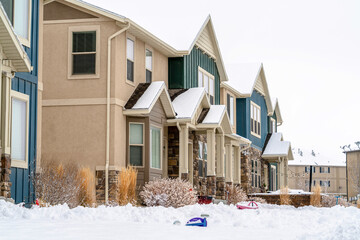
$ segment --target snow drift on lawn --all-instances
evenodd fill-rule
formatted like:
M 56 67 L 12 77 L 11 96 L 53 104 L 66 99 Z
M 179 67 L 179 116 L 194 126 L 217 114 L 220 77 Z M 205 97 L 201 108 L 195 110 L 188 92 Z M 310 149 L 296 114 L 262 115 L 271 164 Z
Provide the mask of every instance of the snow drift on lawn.
M 0 200 L 0 239 L 137 239 L 217 239 L 358 239 L 360 234 L 360 210 L 353 207 L 346 208 L 338 206 L 331 208 L 317 208 L 311 207 L 295 208 L 291 206 L 261 205 L 259 210 L 238 210 L 232 205 L 196 205 L 183 207 L 179 209 L 158 207 L 134 207 L 130 205 L 122 207 L 106 207 L 90 208 L 78 207 L 71 210 L 65 205 L 43 208 L 28 209 L 5 202 Z M 210 215 L 207 228 L 191 227 L 183 226 L 190 218 L 199 216 L 204 213 Z M 180 220 L 181 226 L 172 225 L 175 220 Z

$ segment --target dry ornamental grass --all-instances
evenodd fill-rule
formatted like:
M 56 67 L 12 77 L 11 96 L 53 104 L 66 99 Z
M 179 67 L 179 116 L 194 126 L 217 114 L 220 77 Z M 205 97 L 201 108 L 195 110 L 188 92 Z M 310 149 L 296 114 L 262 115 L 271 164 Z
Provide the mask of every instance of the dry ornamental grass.
M 291 205 L 291 201 L 289 193 L 289 191 L 288 187 L 285 187 L 280 189 L 280 205 Z
M 319 184 L 317 184 L 314 189 L 310 198 L 310 205 L 317 207 L 321 207 L 321 188 Z
M 119 175 L 118 194 L 119 192 L 118 199 L 118 204 L 121 205 L 125 205 L 129 203 L 135 205 L 137 204 L 136 195 L 137 170 L 133 167 L 129 165 L 126 169 L 122 169 Z

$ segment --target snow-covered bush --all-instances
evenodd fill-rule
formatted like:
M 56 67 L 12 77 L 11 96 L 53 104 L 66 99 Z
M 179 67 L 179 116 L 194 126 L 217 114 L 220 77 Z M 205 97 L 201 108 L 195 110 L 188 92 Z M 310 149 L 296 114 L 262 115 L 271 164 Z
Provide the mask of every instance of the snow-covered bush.
M 118 204 L 121 205 L 125 205 L 129 203 L 136 205 L 137 202 L 136 197 L 136 189 L 137 175 L 137 171 L 134 167 L 130 166 L 128 166 L 128 167 L 121 170 L 119 176 L 118 183 L 119 181 L 118 188 Z
M 332 207 L 336 205 L 336 198 L 334 196 L 322 195 L 321 198 L 321 203 L 322 207 Z M 338 205 L 347 207 L 351 205 L 342 198 L 338 198 Z
M 146 183 L 139 195 L 146 206 L 152 206 L 177 207 L 195 204 L 197 203 L 197 192 L 192 189 L 192 185 L 190 182 L 182 180 L 178 178 L 174 179 L 165 179 L 159 179 Z
M 258 197 L 254 197 L 250 200 L 252 200 L 258 203 L 265 204 L 267 203 L 265 199 Z
M 247 201 L 248 199 L 247 194 L 243 191 L 241 187 L 232 185 L 234 186 L 229 186 L 227 187 L 228 195 L 228 204 L 235 204 L 239 202 Z

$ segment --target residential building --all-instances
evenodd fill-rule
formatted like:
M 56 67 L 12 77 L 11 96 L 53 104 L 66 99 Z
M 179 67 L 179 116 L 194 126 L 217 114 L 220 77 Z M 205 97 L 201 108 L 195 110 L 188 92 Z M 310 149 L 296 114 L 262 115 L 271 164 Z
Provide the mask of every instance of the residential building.
M 35 198 L 33 180 L 36 161 L 37 117 L 38 70 L 38 46 L 39 0 L 23 0 L 5 1 L 1 0 L 0 15 L 0 20 L 1 36 L 0 40 L 1 54 L 0 52 L 1 62 L 0 66 L 2 72 L 0 88 L 0 137 L 1 168 L 0 187 L 0 196 L 7 198 L 11 198 L 17 203 L 23 202 L 26 204 L 32 203 Z
M 351 150 L 345 152 L 346 154 L 346 179 L 347 197 L 349 201 L 355 201 L 359 199 L 360 197 L 360 150 Z
M 346 195 L 346 167 L 345 162 L 337 161 L 329 157 L 324 156 L 314 151 L 307 151 L 297 148 L 293 149 L 294 161 L 289 162 L 288 171 L 289 172 L 288 176 L 289 188 L 294 189 L 300 189 L 306 191 L 310 191 L 310 166 L 312 167 L 311 186 L 312 190 L 317 185 L 321 186 L 322 193 L 333 195 L 344 196 Z
M 275 100 L 271 101 L 263 66 L 261 63 L 238 64 L 228 65 L 227 69 L 229 73 L 229 82 L 221 82 L 222 92 L 224 95 L 222 101 L 227 102 L 229 115 L 234 123 L 233 127 L 237 134 L 251 141 L 251 147 L 241 154 L 241 186 L 248 192 L 257 192 L 269 190 L 276 190 L 287 185 L 287 165 L 288 161 L 293 159 L 290 142 L 284 141 L 281 133 L 277 133 L 277 127 L 283 123 L 278 102 Z

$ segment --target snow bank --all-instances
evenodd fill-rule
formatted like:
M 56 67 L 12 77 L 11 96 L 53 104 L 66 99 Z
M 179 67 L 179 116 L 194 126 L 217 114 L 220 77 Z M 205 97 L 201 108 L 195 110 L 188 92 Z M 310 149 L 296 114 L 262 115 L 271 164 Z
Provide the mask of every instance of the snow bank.
M 232 205 L 196 205 L 179 208 L 149 207 L 133 207 L 129 205 L 122 207 L 106 207 L 102 206 L 94 209 L 81 207 L 70 209 L 65 205 L 43 208 L 26 209 L 0 200 L 0 238 L 5 239 L 138 239 L 238 239 L 338 239 L 357 239 L 360 235 L 360 210 L 353 207 L 346 208 L 338 206 L 331 208 L 317 208 L 311 207 L 295 208 L 291 206 L 260 205 L 259 210 L 238 210 Z M 204 213 L 210 215 L 207 228 L 185 227 L 186 221 L 193 217 L 197 217 Z M 174 220 L 179 220 L 182 224 L 178 226 L 173 225 Z

